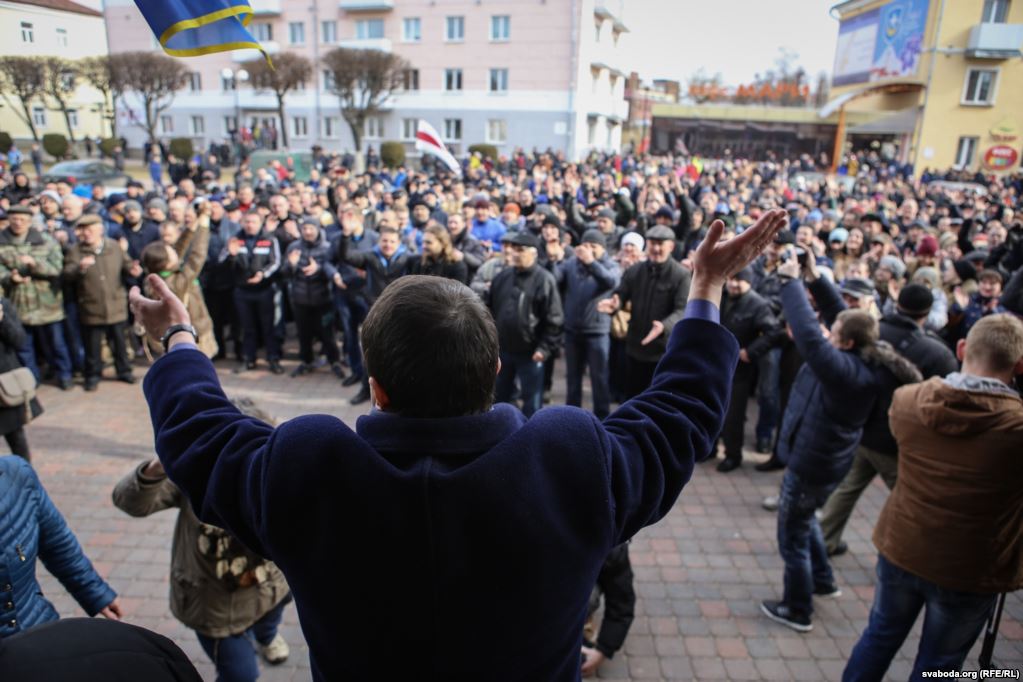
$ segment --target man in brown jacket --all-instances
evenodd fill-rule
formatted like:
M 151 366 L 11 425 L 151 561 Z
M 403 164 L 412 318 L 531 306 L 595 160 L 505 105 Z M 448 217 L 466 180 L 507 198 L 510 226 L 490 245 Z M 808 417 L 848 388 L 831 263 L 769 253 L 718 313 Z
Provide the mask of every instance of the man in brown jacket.
M 99 215 L 85 215 L 76 222 L 75 229 L 78 242 L 67 251 L 63 268 L 64 280 L 75 283 L 86 350 L 84 389 L 88 391 L 96 390 L 102 371 L 101 344 L 104 334 L 113 353 L 118 380 L 127 383 L 135 383 L 127 354 L 125 340 L 125 327 L 128 315 L 126 291 L 123 280 L 124 276 L 139 277 L 142 273 L 141 266 L 131 260 L 117 242 L 104 236 L 105 228 Z
M 868 626 L 853 652 L 842 680 L 880 680 L 923 608 L 927 611 L 911 679 L 920 679 L 924 671 L 959 671 L 993 607 L 998 594 L 1023 588 L 1023 401 L 1011 386 L 1015 375 L 1023 374 L 1023 322 L 1006 313 L 982 318 L 956 346 L 963 371 L 897 389 L 889 414 L 891 429 L 899 448 L 898 482 L 881 513 L 873 538 L 879 551 L 876 592 Z

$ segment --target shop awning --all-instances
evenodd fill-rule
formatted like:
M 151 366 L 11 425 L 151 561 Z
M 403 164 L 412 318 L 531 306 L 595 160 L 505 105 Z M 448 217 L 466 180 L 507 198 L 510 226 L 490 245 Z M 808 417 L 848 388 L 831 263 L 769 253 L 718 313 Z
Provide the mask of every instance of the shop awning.
M 913 133 L 916 127 L 919 110 L 917 107 L 911 107 L 877 119 L 855 126 L 850 127 L 848 133 L 853 134 L 889 134 L 896 135 Z
M 896 94 L 923 90 L 925 86 L 922 82 L 914 80 L 897 80 L 892 81 L 868 83 L 848 91 L 834 98 L 818 111 L 818 117 L 827 118 L 838 111 L 848 103 L 861 97 L 878 94 Z

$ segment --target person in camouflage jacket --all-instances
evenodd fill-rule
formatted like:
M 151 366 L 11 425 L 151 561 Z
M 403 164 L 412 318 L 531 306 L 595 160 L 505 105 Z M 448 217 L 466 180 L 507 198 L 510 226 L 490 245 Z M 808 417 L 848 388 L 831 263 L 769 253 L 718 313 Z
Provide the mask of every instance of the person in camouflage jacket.
M 34 352 L 35 336 L 42 333 L 47 340 L 43 345 L 53 356 L 45 358 L 51 368 L 55 369 L 60 387 L 65 390 L 71 386 L 72 364 L 63 331 L 64 309 L 60 280 L 63 264 L 62 248 L 52 237 L 31 227 L 32 214 L 30 209 L 19 206 L 8 210 L 10 225 L 8 229 L 0 233 L 0 284 L 13 304 L 28 333 L 28 341 L 19 354 L 25 366 L 32 370 L 38 379 L 40 375 Z

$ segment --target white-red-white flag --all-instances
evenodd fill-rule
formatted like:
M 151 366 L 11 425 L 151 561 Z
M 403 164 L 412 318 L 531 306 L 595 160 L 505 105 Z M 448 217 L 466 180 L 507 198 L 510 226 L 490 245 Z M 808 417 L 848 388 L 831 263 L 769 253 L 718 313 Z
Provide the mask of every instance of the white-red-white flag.
M 459 163 L 444 145 L 439 134 L 427 121 L 420 119 L 418 123 L 415 144 L 417 150 L 435 155 L 455 174 L 460 175 L 462 171 Z

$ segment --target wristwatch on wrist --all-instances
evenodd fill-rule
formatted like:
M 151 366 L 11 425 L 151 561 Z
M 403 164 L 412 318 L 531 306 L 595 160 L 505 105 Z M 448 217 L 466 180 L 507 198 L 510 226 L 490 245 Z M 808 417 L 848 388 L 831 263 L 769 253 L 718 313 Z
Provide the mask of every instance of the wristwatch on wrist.
M 165 353 L 169 351 L 168 344 L 171 337 L 178 332 L 187 332 L 191 334 L 196 343 L 198 340 L 198 335 L 196 330 L 191 324 L 183 323 L 179 323 L 168 328 L 162 337 L 160 341 Z

